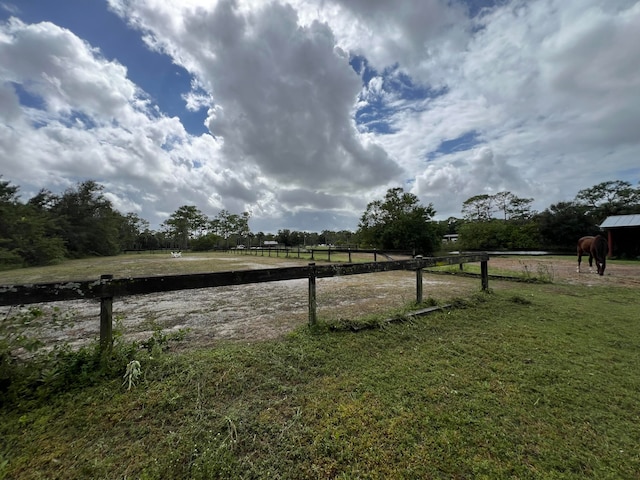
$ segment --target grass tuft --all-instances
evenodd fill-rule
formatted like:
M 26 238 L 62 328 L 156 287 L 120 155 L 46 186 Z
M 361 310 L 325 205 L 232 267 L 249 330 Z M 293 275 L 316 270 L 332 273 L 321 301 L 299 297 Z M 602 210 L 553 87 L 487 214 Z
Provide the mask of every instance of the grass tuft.
M 516 304 L 525 305 L 530 305 L 532 304 L 531 300 L 526 298 L 521 295 L 513 295 L 509 300 L 514 303 Z

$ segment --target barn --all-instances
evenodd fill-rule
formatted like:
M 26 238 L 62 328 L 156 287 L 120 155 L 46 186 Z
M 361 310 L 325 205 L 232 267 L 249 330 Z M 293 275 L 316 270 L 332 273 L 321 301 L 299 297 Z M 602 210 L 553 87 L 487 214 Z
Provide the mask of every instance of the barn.
M 636 259 L 640 258 L 640 214 L 632 215 L 617 215 L 607 217 L 599 227 L 607 233 L 609 248 L 609 257 Z

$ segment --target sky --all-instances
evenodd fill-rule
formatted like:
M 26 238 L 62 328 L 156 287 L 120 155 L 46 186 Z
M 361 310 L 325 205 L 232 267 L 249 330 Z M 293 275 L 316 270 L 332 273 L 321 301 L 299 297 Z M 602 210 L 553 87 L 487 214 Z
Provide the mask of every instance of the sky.
M 622 180 L 637 186 L 640 179 L 640 1 L 614 0 L 61 0 L 0 0 L 0 176 L 18 187 L 23 202 L 43 188 L 58 193 L 89 179 L 99 183 L 117 211 L 137 214 L 155 229 L 182 205 L 194 205 L 212 219 L 223 209 L 233 213 L 249 212 L 252 232 L 355 230 L 368 202 L 383 199 L 387 189 L 401 187 L 436 209 L 436 221 L 460 216 L 463 202 L 473 196 L 508 191 L 521 198 L 533 198 L 532 207 L 540 212 L 554 203 L 573 200 L 578 191 L 605 181 Z

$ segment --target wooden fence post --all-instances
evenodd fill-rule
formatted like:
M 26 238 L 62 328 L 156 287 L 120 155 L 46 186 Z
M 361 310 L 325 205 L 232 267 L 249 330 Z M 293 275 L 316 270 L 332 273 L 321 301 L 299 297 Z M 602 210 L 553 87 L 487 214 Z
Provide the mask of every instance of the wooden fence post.
M 309 263 L 309 322 L 310 326 L 315 325 L 317 321 L 317 311 L 316 288 L 316 268 L 315 263 Z
M 348 262 L 351 263 L 352 263 L 351 249 L 349 246 L 348 251 Z
M 416 268 L 416 303 L 420 305 L 423 301 L 423 285 L 422 268 Z M 421 255 L 414 257 L 419 261 L 421 261 L 423 257 Z
M 102 287 L 102 293 L 100 299 L 100 349 L 103 355 L 111 353 L 113 343 L 112 334 L 112 314 L 113 310 L 112 306 L 113 302 L 113 297 L 111 293 L 107 292 L 106 287 L 113 278 L 113 275 L 108 274 L 104 275 L 101 275 L 100 279 Z
M 486 261 L 482 261 L 481 264 L 481 274 L 482 290 L 484 291 L 488 290 L 488 262 Z

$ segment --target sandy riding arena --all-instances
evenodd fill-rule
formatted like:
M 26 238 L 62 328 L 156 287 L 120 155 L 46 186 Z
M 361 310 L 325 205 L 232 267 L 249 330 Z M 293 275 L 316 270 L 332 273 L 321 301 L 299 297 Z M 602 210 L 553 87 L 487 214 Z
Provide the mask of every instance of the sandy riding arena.
M 184 346 L 207 345 L 220 340 L 252 341 L 279 337 L 308 321 L 308 280 L 290 280 L 278 282 L 182 291 L 116 298 L 113 305 L 114 317 L 128 339 L 148 339 L 154 330 L 161 329 L 166 332 L 188 329 Z M 415 273 L 406 271 L 317 279 L 318 317 L 323 320 L 350 318 L 373 314 L 381 314 L 404 306 L 415 299 Z M 640 287 L 640 264 L 628 265 L 609 263 L 604 277 L 588 273 L 588 264 L 579 275 L 576 271 L 577 262 L 574 258 L 540 257 L 492 257 L 489 263 L 489 273 L 510 271 L 517 275 L 544 276 L 556 283 L 572 283 L 588 285 L 608 284 Z M 71 301 L 39 305 L 48 315 L 56 309 L 69 318 L 69 327 L 38 332 L 38 337 L 48 345 L 65 341 L 76 347 L 99 337 L 99 303 L 95 301 Z M 432 297 L 441 302 L 458 297 L 467 297 L 480 289 L 480 280 L 475 278 L 425 273 L 423 277 L 424 298 Z M 294 259 L 264 259 L 260 257 L 242 256 L 238 258 L 216 258 L 218 269 L 247 269 L 302 265 L 307 262 Z M 170 259 L 172 273 L 195 264 L 210 262 L 211 258 L 192 254 Z M 0 307 L 0 318 L 4 321 L 19 307 Z M 119 276 L 133 275 L 123 261 Z M 490 287 L 495 288 L 502 282 L 490 280 Z M 138 261 L 132 257 L 129 262 Z

